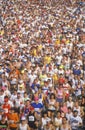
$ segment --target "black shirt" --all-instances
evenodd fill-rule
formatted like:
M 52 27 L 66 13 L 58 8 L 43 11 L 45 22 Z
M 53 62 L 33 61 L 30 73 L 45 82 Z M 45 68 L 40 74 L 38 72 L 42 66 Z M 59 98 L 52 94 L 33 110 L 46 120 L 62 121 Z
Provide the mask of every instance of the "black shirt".
M 8 125 L 6 120 L 5 124 L 4 122 L 3 124 L 0 120 L 0 130 L 7 130 Z
M 30 127 L 34 129 L 36 128 L 35 120 L 36 122 L 36 120 L 34 111 L 32 114 L 31 111 L 27 117 L 28 121 L 29 128 Z

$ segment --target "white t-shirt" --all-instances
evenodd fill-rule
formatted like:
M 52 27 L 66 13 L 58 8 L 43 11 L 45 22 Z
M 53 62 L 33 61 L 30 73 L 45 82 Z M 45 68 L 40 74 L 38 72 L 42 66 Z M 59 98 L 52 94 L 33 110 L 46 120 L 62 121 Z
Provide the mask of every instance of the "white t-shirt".
M 17 98 L 15 99 L 16 105 L 16 107 L 20 107 L 23 102 L 24 99 L 20 98 L 19 99 Z
M 18 91 L 20 94 L 22 98 L 24 96 L 24 92 L 26 91 L 23 90 L 18 90 Z
M 46 118 L 42 118 L 42 128 L 45 124 L 46 125 L 47 122 L 51 121 L 51 119 L 47 117 Z
M 11 95 L 11 101 L 13 101 L 17 98 L 17 94 L 15 95 Z
M 67 103 L 67 107 L 69 107 L 73 108 L 73 104 L 74 105 L 73 101 L 69 102 L 68 100 Z
M 0 103 L 3 104 L 4 102 L 4 94 L 2 95 L 0 95 Z
M 58 74 L 60 75 L 61 73 L 63 75 L 64 74 L 64 70 L 62 69 L 63 70 L 58 70 Z
M 61 55 L 56 57 L 58 65 L 59 64 L 61 64 L 62 56 Z
M 21 123 L 19 126 L 19 130 L 28 130 L 28 125 L 26 124 L 23 126 Z
M 66 113 L 66 118 L 67 116 L 68 121 L 70 121 L 72 116 L 72 112 L 70 113 Z
M 80 111 L 80 105 L 77 109 L 75 106 L 73 110 L 79 111 L 78 112 L 78 115 L 82 114 L 80 113 L 81 109 Z
M 8 103 L 8 105 L 9 103 L 11 107 L 14 107 L 13 102 L 9 100 Z
M 55 124 L 61 125 L 62 123 L 62 118 L 58 119 L 56 116 L 55 120 Z M 59 127 L 57 127 L 56 130 L 59 130 Z
M 78 130 L 78 127 L 81 122 L 82 124 L 82 120 L 80 116 L 74 117 L 73 115 L 70 120 L 71 125 L 72 129 Z

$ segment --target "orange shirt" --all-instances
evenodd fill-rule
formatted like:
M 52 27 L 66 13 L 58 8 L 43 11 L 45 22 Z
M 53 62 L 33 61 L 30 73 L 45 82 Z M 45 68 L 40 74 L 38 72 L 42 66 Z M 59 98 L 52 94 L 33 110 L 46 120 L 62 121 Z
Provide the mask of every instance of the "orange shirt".
M 21 20 L 18 19 L 17 22 L 18 26 L 19 25 L 21 24 Z
M 17 127 L 17 123 L 16 122 L 20 121 L 19 120 L 19 117 L 17 113 L 10 113 L 9 112 L 8 117 L 9 122 L 10 120 L 14 122 L 15 123 L 10 123 L 9 126 L 9 127 L 16 128 Z
M 15 70 L 15 75 L 19 76 L 20 73 L 18 69 Z

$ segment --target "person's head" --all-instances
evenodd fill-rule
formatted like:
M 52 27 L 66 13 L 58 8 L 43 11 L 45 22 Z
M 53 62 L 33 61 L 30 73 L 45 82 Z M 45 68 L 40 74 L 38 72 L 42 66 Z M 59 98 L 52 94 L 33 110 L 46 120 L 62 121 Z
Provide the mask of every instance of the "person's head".
M 2 89 L 1 88 L 0 95 L 3 95 L 4 94 L 4 90 Z
M 36 84 L 37 83 L 37 79 L 38 78 L 34 79 L 34 83 Z
M 81 95 L 85 96 L 85 93 L 84 88 L 81 92 Z
M 47 86 L 48 88 L 48 81 L 44 81 L 44 86 Z
M 23 116 L 21 119 L 21 123 L 24 124 L 26 123 L 26 117 Z
M 77 106 L 78 108 L 79 104 L 78 99 L 77 102 L 76 100 L 74 104 L 76 108 Z
M 65 83 L 68 83 L 68 79 L 66 77 L 65 79 Z
M 28 96 L 26 91 L 25 93 L 24 91 L 24 97 L 27 97 Z
M 47 112 L 47 116 L 50 117 L 52 116 L 52 113 L 49 109 Z
M 63 102 L 59 105 L 62 107 L 67 106 L 66 102 Z
M 5 104 L 8 104 L 9 97 L 7 96 L 5 96 L 4 99 Z
M 43 115 L 44 118 L 48 117 L 47 116 L 47 112 L 44 112 Z
M 40 87 L 38 90 L 38 94 L 41 94 L 42 93 L 42 89 Z
M 61 112 L 59 110 L 57 113 L 57 118 L 60 118 L 61 116 Z
M 39 98 L 38 97 L 34 97 L 34 101 L 37 103 L 39 103 Z
M 70 107 L 68 107 L 68 113 L 71 113 L 72 112 L 72 108 Z
M 50 97 L 50 99 L 55 99 L 55 95 L 53 94 L 51 94 Z
M 75 109 L 73 112 L 74 117 L 77 117 L 78 113 L 77 109 L 76 111 Z
M 6 119 L 6 115 L 4 113 L 2 116 L 2 121 L 5 121 Z
M 71 102 L 72 101 L 72 97 L 69 97 L 69 101 Z
M 18 100 L 20 97 L 20 93 L 18 91 L 17 96 Z
M 14 95 L 17 95 L 17 90 L 14 90 Z
M 30 105 L 30 99 L 28 99 L 25 101 L 25 105 L 28 106 Z
M 10 109 L 10 113 L 15 113 L 15 108 L 13 107 Z
M 53 126 L 53 122 L 51 121 L 47 121 L 46 126 L 50 128 Z
M 67 123 L 67 119 L 68 118 L 64 117 L 62 119 L 62 124 L 66 124 Z
M 58 87 L 60 89 L 64 86 L 61 84 L 59 84 Z
M 20 92 L 21 91 L 23 90 L 23 86 L 21 84 L 19 87 Z
M 85 103 L 85 96 L 83 96 L 81 102 L 82 104 L 82 102 Z

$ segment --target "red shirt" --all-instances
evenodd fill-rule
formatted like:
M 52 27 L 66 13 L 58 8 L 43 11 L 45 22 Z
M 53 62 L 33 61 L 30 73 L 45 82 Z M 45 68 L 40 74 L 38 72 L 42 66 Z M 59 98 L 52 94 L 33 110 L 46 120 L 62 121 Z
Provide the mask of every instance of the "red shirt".
M 9 112 L 9 111 L 11 107 L 10 108 L 10 104 L 5 104 L 4 103 L 3 108 L 5 112 L 4 112 L 7 117 Z
M 60 79 L 59 77 L 59 83 L 63 84 L 64 82 L 65 84 L 65 80 L 62 76 Z

